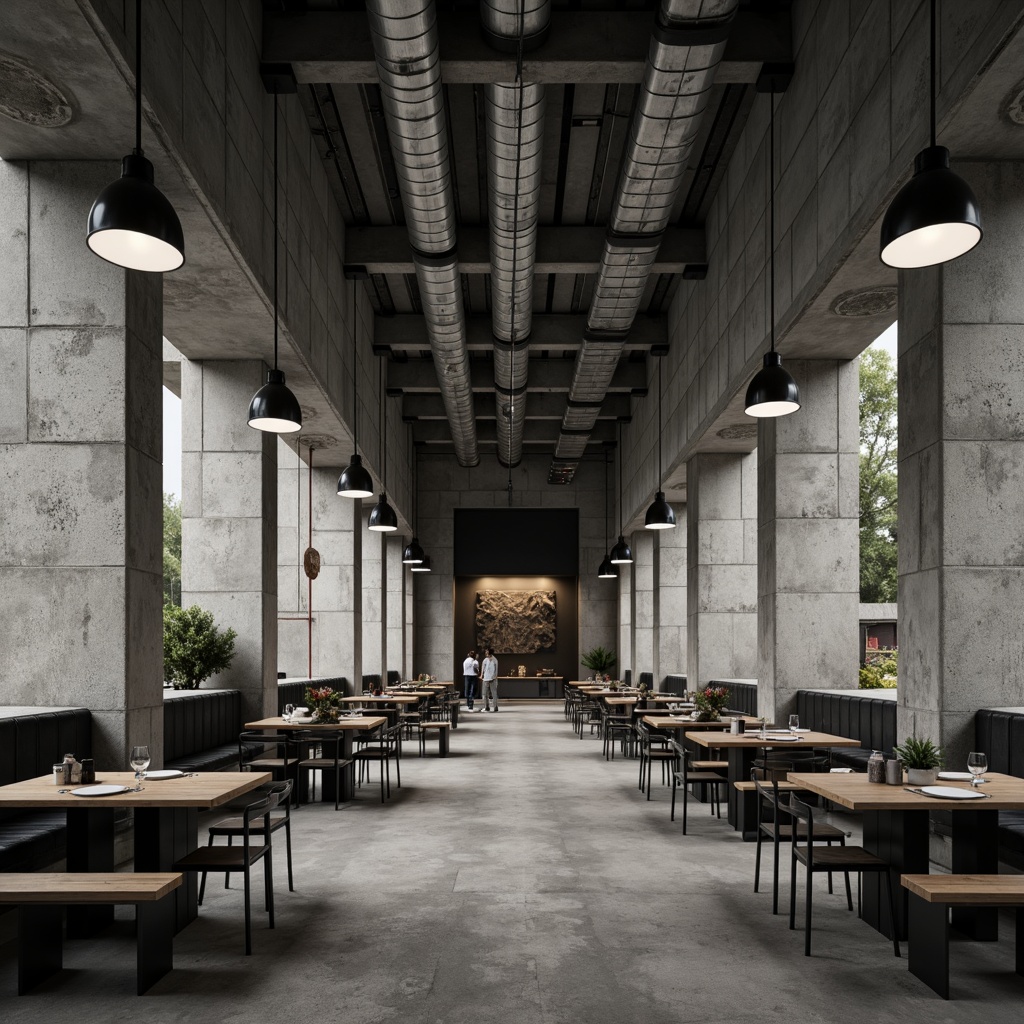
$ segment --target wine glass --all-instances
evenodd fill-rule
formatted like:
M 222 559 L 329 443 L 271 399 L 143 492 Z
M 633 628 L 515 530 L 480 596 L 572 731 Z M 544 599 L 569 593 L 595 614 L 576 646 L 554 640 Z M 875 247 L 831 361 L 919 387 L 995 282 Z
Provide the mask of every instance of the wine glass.
M 981 752 L 970 752 L 968 759 L 968 769 L 972 775 L 972 786 L 977 786 L 981 780 L 981 776 L 987 771 L 987 758 L 985 754 Z
M 130 763 L 135 772 L 136 784 L 133 791 L 138 792 L 142 790 L 141 783 L 144 771 L 147 769 L 150 763 L 150 754 L 148 746 L 133 746 L 130 757 Z
M 792 732 L 799 730 L 799 715 L 793 714 L 789 716 L 788 722 L 789 730 Z

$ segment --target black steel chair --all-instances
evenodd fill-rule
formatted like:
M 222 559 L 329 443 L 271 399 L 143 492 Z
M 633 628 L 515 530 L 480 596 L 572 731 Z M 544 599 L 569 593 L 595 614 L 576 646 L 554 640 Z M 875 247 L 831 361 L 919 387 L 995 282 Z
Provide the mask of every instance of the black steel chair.
M 270 812 L 279 805 L 280 794 L 276 792 L 261 792 L 249 803 L 241 809 L 242 829 L 242 845 L 200 847 L 175 862 L 173 870 L 195 872 L 203 875 L 198 899 L 201 905 L 205 892 L 206 872 L 225 872 L 242 873 L 244 881 L 245 954 L 252 955 L 251 927 L 251 869 L 258 861 L 263 860 L 265 899 L 265 908 L 269 916 L 269 927 L 274 929 L 274 915 Z
M 794 824 L 791 818 L 788 801 L 780 793 L 779 784 L 794 767 L 791 763 L 773 761 L 770 768 L 753 768 L 750 774 L 758 795 L 760 812 L 756 843 L 754 891 L 758 893 L 763 842 L 766 838 L 773 843 L 773 914 L 778 914 L 780 847 L 782 842 L 792 842 L 794 830 L 800 839 L 807 839 L 806 829 L 802 823 Z M 835 842 L 845 847 L 846 832 L 832 824 L 819 824 L 815 828 L 814 842 L 823 842 L 830 846 Z M 833 891 L 832 872 L 828 872 L 829 894 Z M 850 881 L 847 876 L 847 889 Z
M 849 911 L 853 910 L 848 872 L 874 872 L 883 876 L 887 893 L 894 952 L 897 957 L 901 956 L 895 925 L 895 908 L 890 866 L 878 857 L 859 846 L 815 847 L 816 833 L 812 808 L 794 795 L 790 796 L 788 810 L 797 823 L 803 822 L 806 838 L 802 845 L 799 831 L 791 844 L 790 930 L 795 929 L 797 863 L 802 863 L 806 869 L 805 920 L 805 956 L 811 956 L 812 884 L 814 873 L 829 872 L 844 872 L 846 876 L 846 892 Z
M 297 782 L 296 767 L 298 760 L 295 750 L 297 739 L 294 733 L 268 733 L 257 731 L 242 731 L 239 736 L 239 771 L 251 771 L 270 772 L 277 781 L 290 779 Z
M 712 815 L 721 818 L 721 793 L 723 787 L 728 788 L 728 778 L 713 771 L 695 770 L 690 767 L 690 763 L 693 758 L 693 753 L 682 745 L 678 740 L 672 738 L 671 743 L 680 768 L 673 772 L 673 781 L 670 820 L 675 821 L 676 791 L 682 786 L 683 798 L 683 835 L 687 834 L 688 799 L 691 786 L 700 789 L 705 796 L 710 788 L 710 810 Z
M 341 789 L 341 772 L 354 764 L 353 759 L 342 757 L 344 740 L 341 735 L 303 733 L 302 742 L 309 745 L 310 755 L 297 761 L 297 772 L 320 772 L 322 777 L 325 772 L 333 772 L 335 792 L 335 810 L 339 809 Z
M 385 802 L 385 791 L 389 799 L 391 794 L 390 783 L 390 761 L 394 757 L 396 768 L 396 786 L 400 788 L 401 727 L 400 722 L 387 727 L 381 726 L 367 737 L 368 741 L 354 753 L 354 759 L 359 766 L 357 783 L 361 786 L 364 775 L 369 776 L 369 764 L 377 761 L 380 771 L 381 802 Z
M 678 766 L 678 758 L 677 749 L 672 745 L 673 741 L 666 735 L 652 733 L 651 729 L 638 719 L 634 726 L 640 761 L 638 788 L 643 792 L 646 787 L 646 798 L 650 801 L 651 780 L 654 764 L 660 764 L 662 771 L 662 783 L 666 785 Z

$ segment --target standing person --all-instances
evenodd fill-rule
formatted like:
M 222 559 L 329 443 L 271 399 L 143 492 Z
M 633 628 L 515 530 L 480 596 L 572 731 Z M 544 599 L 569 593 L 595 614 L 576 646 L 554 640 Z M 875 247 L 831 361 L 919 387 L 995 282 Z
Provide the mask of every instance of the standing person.
M 467 710 L 470 712 L 474 711 L 474 699 L 476 684 L 480 671 L 474 650 L 470 650 L 463 663 L 464 693 L 467 704 Z
M 482 691 L 485 711 L 498 711 L 498 663 L 492 648 L 487 648 L 481 669 Z M 489 706 L 493 699 L 493 709 Z

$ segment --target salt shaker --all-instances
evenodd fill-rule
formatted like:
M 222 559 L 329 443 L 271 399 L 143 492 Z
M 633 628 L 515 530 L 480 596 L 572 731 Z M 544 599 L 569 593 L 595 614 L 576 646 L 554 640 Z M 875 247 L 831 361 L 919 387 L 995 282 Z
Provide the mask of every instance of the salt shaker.
M 903 767 L 901 762 L 896 758 L 891 758 L 885 762 L 886 780 L 886 784 L 895 786 L 902 785 L 903 779 Z
M 884 759 L 880 751 L 874 750 L 868 760 L 867 767 L 868 783 L 886 784 L 886 772 Z

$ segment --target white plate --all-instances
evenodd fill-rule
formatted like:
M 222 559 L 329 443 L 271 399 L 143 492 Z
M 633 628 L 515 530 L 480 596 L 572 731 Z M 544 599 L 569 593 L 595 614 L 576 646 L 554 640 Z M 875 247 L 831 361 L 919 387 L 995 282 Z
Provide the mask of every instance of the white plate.
M 764 742 L 768 743 L 785 742 L 797 742 L 798 736 L 787 734 L 775 734 L 769 733 Z M 759 734 L 755 731 L 752 733 L 747 733 L 744 735 L 753 735 L 754 738 L 759 739 Z
M 796 733 L 807 733 L 811 731 L 810 728 L 795 727 L 791 729 L 791 732 Z
M 148 780 L 164 780 L 184 777 L 185 773 L 180 770 L 156 770 L 146 772 L 144 777 Z
M 975 799 L 984 798 L 985 794 L 974 791 L 950 787 L 935 786 L 920 787 L 920 792 L 929 796 L 944 799 Z
M 943 771 L 938 773 L 938 780 L 955 781 L 971 781 L 972 775 L 968 772 Z M 980 779 L 980 783 L 987 783 L 988 779 Z
M 117 794 L 129 791 L 129 787 L 123 785 L 105 784 L 84 787 L 73 791 L 73 795 L 93 797 Z
M 302 717 L 293 715 L 289 722 L 296 724 L 310 724 L 313 722 L 313 718 L 311 716 L 307 717 Z

